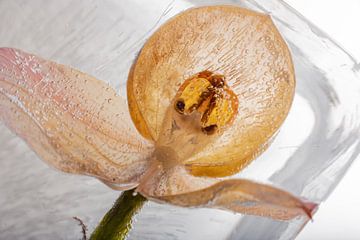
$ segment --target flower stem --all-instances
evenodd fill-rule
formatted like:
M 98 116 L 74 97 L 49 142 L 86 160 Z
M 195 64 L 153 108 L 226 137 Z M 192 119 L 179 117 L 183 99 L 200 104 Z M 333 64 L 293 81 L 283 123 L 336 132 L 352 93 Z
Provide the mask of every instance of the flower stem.
M 128 233 L 132 226 L 132 219 L 135 214 L 139 211 L 147 199 L 139 194 L 134 195 L 134 190 L 129 190 L 123 192 L 112 207 L 103 218 L 92 234 L 89 240 L 121 240 L 125 239 Z

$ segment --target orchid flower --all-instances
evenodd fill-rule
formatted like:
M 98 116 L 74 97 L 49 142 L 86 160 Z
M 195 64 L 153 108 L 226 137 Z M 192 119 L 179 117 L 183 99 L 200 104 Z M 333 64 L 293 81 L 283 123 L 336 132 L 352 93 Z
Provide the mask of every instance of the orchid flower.
M 116 190 L 136 189 L 138 193 L 150 200 L 186 207 L 203 207 L 224 209 L 239 213 L 269 217 L 280 220 L 288 220 L 301 215 L 311 217 L 316 204 L 302 200 L 278 188 L 244 179 L 229 178 L 241 170 L 266 149 L 286 117 L 291 106 L 295 87 L 294 71 L 290 53 L 285 42 L 280 35 L 269 16 L 233 6 L 213 6 L 190 9 L 169 20 L 150 37 L 141 50 L 130 71 L 127 83 L 127 102 L 108 85 L 93 77 L 74 69 L 13 48 L 0 48 L 0 116 L 2 121 L 19 136 L 48 164 L 64 172 L 94 176 Z

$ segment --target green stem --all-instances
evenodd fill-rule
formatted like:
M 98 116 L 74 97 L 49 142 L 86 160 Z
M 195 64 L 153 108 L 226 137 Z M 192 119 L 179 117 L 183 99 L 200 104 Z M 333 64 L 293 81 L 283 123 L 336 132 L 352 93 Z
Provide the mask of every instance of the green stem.
M 128 233 L 132 226 L 132 218 L 141 208 L 147 199 L 139 194 L 134 195 L 134 190 L 129 190 L 122 193 L 113 206 L 107 213 L 103 218 L 92 234 L 89 240 L 121 240 L 125 239 Z

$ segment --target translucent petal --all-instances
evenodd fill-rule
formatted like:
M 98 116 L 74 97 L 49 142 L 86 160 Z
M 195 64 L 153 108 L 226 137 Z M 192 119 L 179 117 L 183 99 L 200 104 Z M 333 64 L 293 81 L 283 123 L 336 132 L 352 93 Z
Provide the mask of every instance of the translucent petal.
M 160 164 L 152 167 L 138 187 L 137 191 L 154 201 L 165 202 L 185 207 L 204 207 L 224 209 L 244 214 L 254 215 L 268 217 L 279 220 L 289 220 L 298 216 L 307 215 L 310 219 L 317 206 L 313 203 L 303 201 L 286 192 L 268 185 L 253 182 L 248 180 L 240 179 L 223 180 L 223 181 L 212 178 L 200 177 L 189 175 L 183 167 L 178 166 L 171 169 L 163 170 Z
M 166 117 L 167 107 L 173 107 L 173 100 L 181 84 L 190 77 L 204 70 L 209 70 L 225 76 L 226 81 L 230 88 L 237 96 L 239 104 L 238 111 L 232 125 L 225 130 L 221 136 L 217 137 L 205 144 L 200 144 L 193 153 L 183 154 L 191 157 L 184 160 L 187 167 L 193 175 L 214 176 L 225 176 L 235 173 L 244 167 L 267 147 L 269 140 L 278 129 L 286 117 L 292 101 L 295 87 L 294 71 L 290 54 L 286 44 L 275 27 L 270 17 L 259 13 L 233 6 L 213 6 L 191 9 L 176 16 L 159 28 L 146 43 L 142 49 L 133 67 L 133 71 L 129 78 L 131 85 L 128 89 L 137 103 L 136 111 L 140 112 L 142 116 L 141 120 L 134 122 L 138 125 L 146 125 L 151 135 L 156 141 L 160 135 L 165 121 L 172 121 Z M 131 112 L 135 110 L 130 106 Z
M 33 55 L 15 49 L 5 48 L 0 48 L 0 116 L 7 126 L 27 142 L 30 147 L 44 160 L 52 166 L 66 172 L 83 174 L 95 176 L 103 181 L 115 184 L 124 184 L 125 188 L 136 185 L 140 175 L 144 172 L 148 164 L 148 157 L 153 147 L 141 138 L 136 132 L 127 113 L 126 103 L 115 92 L 110 86 L 90 76 L 69 67 L 45 60 Z
M 146 122 L 145 122 L 141 112 L 139 109 L 137 102 L 134 95 L 133 88 L 133 77 L 132 79 L 133 71 L 133 67 L 131 67 L 128 80 L 127 83 L 127 95 L 129 108 L 131 117 L 138 131 L 141 135 L 147 139 L 153 140 L 154 138 L 151 134 L 149 130 Z

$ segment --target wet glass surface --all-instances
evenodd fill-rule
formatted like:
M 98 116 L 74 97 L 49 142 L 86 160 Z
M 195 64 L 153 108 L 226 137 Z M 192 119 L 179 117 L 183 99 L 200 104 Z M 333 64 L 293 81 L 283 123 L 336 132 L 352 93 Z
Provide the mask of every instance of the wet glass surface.
M 73 67 L 107 82 L 125 96 L 125 85 L 129 69 L 136 55 L 144 42 L 159 25 L 177 13 L 192 6 L 225 3 L 235 4 L 270 14 L 292 51 L 297 81 L 296 94 L 293 106 L 287 119 L 269 149 L 237 176 L 272 183 L 293 193 L 317 202 L 324 201 L 340 180 L 360 151 L 359 134 L 359 106 L 354 99 L 360 99 L 359 65 L 327 36 L 284 3 L 272 0 L 244 1 L 175 1 L 159 0 L 155 3 L 136 0 L 120 1 L 46 1 L 36 0 L 30 2 L 5 0 L 0 2 L 0 46 L 15 47 Z M 81 239 L 81 230 L 73 216 L 81 218 L 91 231 L 120 193 L 110 189 L 96 179 L 62 173 L 48 167 L 18 138 L 0 123 L 0 239 Z M 137 219 L 129 237 L 131 239 L 293 239 L 303 225 L 303 220 L 295 220 L 289 223 L 256 217 L 244 216 L 214 209 L 187 209 L 148 202 Z

